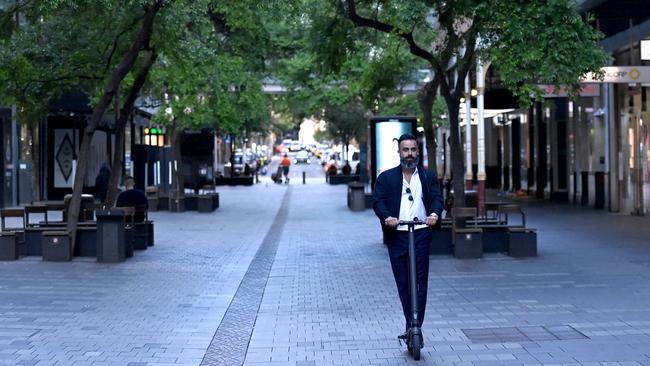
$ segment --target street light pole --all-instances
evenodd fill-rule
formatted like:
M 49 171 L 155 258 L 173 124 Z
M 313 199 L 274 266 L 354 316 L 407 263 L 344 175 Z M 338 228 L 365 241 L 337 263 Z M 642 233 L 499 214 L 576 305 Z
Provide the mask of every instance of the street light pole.
M 485 132 L 484 109 L 485 74 L 485 70 L 487 70 L 488 65 L 484 65 L 482 60 L 478 57 L 476 70 L 477 88 L 477 117 L 478 121 L 477 138 L 478 166 L 478 175 L 477 173 L 478 183 L 479 211 L 483 212 L 486 198 L 485 183 L 486 179 L 485 160 Z

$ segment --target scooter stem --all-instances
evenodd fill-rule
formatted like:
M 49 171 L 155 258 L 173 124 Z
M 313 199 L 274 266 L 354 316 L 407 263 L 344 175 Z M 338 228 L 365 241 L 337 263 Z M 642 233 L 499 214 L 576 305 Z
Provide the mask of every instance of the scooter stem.
M 412 316 L 411 319 L 411 327 L 415 326 L 419 327 L 418 310 L 417 282 L 416 271 L 415 247 L 414 232 L 414 224 L 412 223 L 408 225 L 409 245 L 409 280 L 411 303 Z

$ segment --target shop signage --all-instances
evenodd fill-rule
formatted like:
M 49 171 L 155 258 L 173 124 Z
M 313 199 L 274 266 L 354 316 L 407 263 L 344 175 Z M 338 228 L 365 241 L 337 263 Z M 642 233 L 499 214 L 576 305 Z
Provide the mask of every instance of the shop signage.
M 640 59 L 643 60 L 650 60 L 650 40 L 641 40 L 640 43 Z
M 603 67 L 602 70 L 604 73 L 604 80 L 598 80 L 591 72 L 580 82 L 587 83 L 650 83 L 650 66 L 611 66 L 609 67 Z
M 556 89 L 554 85 L 545 84 L 536 85 L 542 90 L 542 96 L 545 98 L 554 98 L 567 97 L 568 95 L 567 90 L 563 87 Z M 600 86 L 593 84 L 581 84 L 580 97 L 595 97 L 600 96 Z

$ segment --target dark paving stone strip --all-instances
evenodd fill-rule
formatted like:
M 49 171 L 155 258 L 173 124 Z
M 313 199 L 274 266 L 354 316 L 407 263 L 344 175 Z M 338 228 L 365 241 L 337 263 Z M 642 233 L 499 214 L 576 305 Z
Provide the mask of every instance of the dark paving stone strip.
M 202 361 L 201 366 L 229 365 L 227 366 L 243 365 L 257 315 L 262 299 L 268 278 L 277 250 L 279 242 L 288 214 L 291 189 L 289 185 L 282 202 L 281 207 L 255 256 L 251 262 L 211 342 Z
M 554 326 L 533 326 L 511 327 L 488 328 L 466 329 L 461 329 L 469 340 L 475 343 L 492 343 L 515 342 L 530 342 L 545 341 L 564 340 L 587 339 L 590 338 L 568 325 L 558 325 Z

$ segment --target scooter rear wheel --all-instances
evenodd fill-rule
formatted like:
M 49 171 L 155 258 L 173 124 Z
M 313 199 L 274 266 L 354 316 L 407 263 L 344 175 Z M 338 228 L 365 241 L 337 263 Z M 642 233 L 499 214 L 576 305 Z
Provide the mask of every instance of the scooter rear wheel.
M 420 351 L 422 347 L 421 339 L 419 336 L 415 336 L 412 340 L 412 345 L 410 348 L 410 352 L 416 361 L 420 360 L 421 354 L 420 356 Z

